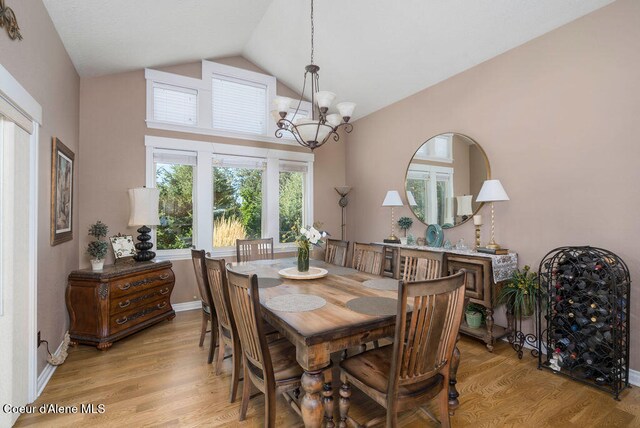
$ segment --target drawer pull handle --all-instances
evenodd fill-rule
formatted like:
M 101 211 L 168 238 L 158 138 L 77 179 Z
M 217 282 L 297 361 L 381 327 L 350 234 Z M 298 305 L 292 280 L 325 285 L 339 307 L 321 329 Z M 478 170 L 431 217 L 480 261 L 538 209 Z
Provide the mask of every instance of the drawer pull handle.
M 162 280 L 166 280 L 165 279 L 169 278 L 170 274 L 169 273 L 166 273 L 161 275 L 160 276 L 159 278 Z
M 163 295 L 164 295 L 168 294 L 170 290 L 169 289 L 168 287 L 162 290 L 160 290 L 160 294 Z
M 123 302 L 119 302 L 119 306 L 120 308 L 124 308 L 128 307 L 131 303 L 131 301 L 127 299 L 127 300 Z
M 116 320 L 116 323 L 119 325 L 125 324 L 128 320 L 128 319 L 126 316 L 122 318 Z
M 124 291 L 127 290 L 131 287 L 131 284 L 129 283 L 125 283 L 127 284 L 121 285 L 123 284 L 119 285 L 118 286 L 119 289 Z
M 166 307 L 167 306 L 167 302 L 165 302 L 167 301 L 163 302 L 157 305 L 158 310 L 159 309 L 162 309 Z

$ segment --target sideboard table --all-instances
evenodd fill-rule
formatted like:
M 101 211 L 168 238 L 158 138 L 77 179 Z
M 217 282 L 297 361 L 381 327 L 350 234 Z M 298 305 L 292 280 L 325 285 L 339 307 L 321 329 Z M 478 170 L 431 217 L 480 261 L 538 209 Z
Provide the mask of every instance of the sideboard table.
M 81 343 L 95 346 L 101 350 L 106 350 L 116 341 L 166 319 L 171 320 L 176 316 L 170 302 L 170 297 L 174 287 L 175 278 L 170 261 L 147 262 L 125 263 L 105 266 L 101 272 L 87 269 L 73 271 L 69 276 L 66 291 L 66 302 L 70 320 L 70 328 L 69 332 L 72 344 Z

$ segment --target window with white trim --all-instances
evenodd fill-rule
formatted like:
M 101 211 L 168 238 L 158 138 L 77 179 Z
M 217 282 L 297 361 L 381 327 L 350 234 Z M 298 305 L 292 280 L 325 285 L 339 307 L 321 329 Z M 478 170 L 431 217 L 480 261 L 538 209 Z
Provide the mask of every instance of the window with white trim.
M 436 223 L 443 225 L 449 223 L 454 224 L 453 211 L 453 168 L 423 164 L 418 164 L 412 163 L 407 174 L 407 190 L 413 193 L 417 206 L 413 208 L 417 217 L 422 221 L 428 224 Z
M 278 251 L 289 250 L 295 246 L 292 232 L 294 228 L 313 223 L 313 154 L 186 140 L 147 136 L 145 142 L 147 149 L 147 186 L 160 186 L 160 218 L 162 224 L 154 229 L 153 238 L 159 258 L 189 258 L 189 247 L 202 248 L 220 256 L 235 255 L 235 239 L 273 237 Z
M 428 140 L 428 142 L 422 145 L 415 154 L 415 159 L 449 163 L 453 162 L 452 146 L 453 134 L 442 134 Z
M 227 137 L 292 145 L 298 145 L 289 133 L 283 133 L 283 138 L 275 138 L 276 121 L 271 112 L 277 84 L 275 77 L 210 61 L 202 61 L 202 78 L 195 78 L 149 69 L 144 70 L 147 83 L 147 110 L 146 119 L 147 127 L 157 129 Z M 311 116 L 311 102 L 301 101 L 297 115 L 294 108 L 288 113 L 287 119 L 292 121 Z

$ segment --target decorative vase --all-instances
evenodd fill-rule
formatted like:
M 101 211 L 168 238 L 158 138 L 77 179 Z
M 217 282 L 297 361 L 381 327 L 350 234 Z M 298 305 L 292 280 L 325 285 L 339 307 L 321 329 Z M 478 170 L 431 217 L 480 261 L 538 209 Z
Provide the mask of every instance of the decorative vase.
M 91 260 L 92 270 L 95 271 L 99 271 L 103 270 L 104 263 L 104 259 L 93 259 Z
M 298 272 L 309 272 L 309 241 L 300 241 L 298 244 Z
M 482 313 L 480 312 L 465 312 L 465 316 L 467 324 L 470 328 L 478 328 L 481 326 L 482 322 Z

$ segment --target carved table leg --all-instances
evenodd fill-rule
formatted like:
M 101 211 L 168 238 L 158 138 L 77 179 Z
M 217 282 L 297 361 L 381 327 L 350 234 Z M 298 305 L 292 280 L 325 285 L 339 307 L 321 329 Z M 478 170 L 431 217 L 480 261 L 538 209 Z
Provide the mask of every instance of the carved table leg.
M 493 323 L 494 325 L 493 311 L 490 307 L 486 307 L 486 322 L 487 334 L 485 339 L 486 347 L 492 353 L 494 348 L 493 343 L 494 338 L 493 335 Z
M 450 366 L 449 383 L 449 413 L 452 417 L 459 405 L 459 399 L 458 401 L 459 394 L 456 388 L 457 380 L 457 371 L 459 366 L 460 358 L 460 353 L 457 344 L 454 349 Z M 456 342 L 457 343 L 461 335 L 458 335 Z
M 301 410 L 304 423 L 306 428 L 321 428 L 324 411 L 320 393 L 323 388 L 323 371 L 305 371 L 301 379 L 302 388 L 304 389 L 305 393 L 301 401 Z
M 102 342 L 97 345 L 97 349 L 101 351 L 105 351 L 109 349 L 112 346 L 113 342 Z
M 337 428 L 347 428 L 347 419 L 350 402 L 351 391 L 349 383 L 344 382 L 341 387 L 339 392 L 340 396 L 339 403 L 340 421 Z
M 331 383 L 328 382 L 324 384 L 323 391 L 323 399 L 325 415 L 325 424 L 326 428 L 335 428 L 334 419 L 334 411 L 333 392 Z

